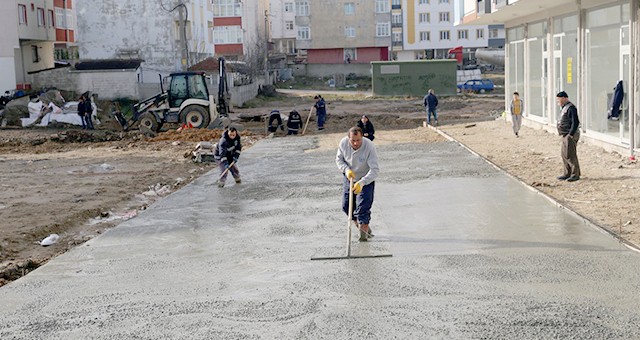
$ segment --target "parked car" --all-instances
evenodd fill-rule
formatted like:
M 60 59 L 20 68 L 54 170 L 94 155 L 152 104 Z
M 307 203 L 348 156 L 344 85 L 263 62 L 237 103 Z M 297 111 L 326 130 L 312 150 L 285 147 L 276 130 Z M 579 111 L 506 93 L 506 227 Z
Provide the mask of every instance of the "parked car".
M 459 92 L 466 92 L 483 93 L 493 91 L 495 86 L 492 80 L 488 79 L 471 79 L 473 80 L 468 80 L 464 83 L 457 86 Z

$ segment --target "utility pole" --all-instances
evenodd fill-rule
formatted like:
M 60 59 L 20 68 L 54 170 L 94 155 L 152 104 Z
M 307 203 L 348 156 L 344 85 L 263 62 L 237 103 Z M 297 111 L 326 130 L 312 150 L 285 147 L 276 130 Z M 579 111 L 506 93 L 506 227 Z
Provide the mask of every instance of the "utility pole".
M 186 33 L 186 15 L 185 17 L 186 10 L 186 6 L 181 2 L 175 7 L 178 7 L 178 12 L 180 20 L 179 21 L 179 31 L 181 51 L 181 61 L 182 71 L 187 71 L 189 66 L 188 65 L 188 43 Z
M 269 17 L 268 10 L 264 10 L 265 29 L 265 33 L 264 60 L 265 78 L 265 82 L 269 80 L 269 61 L 268 57 L 269 45 Z

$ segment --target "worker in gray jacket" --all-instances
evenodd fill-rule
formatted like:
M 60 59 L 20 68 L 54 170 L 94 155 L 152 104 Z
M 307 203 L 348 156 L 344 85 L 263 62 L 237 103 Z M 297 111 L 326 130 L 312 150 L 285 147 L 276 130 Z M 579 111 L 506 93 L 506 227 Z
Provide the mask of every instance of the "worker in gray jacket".
M 373 203 L 374 195 L 375 181 L 379 172 L 378 158 L 375 146 L 369 139 L 363 138 L 363 131 L 358 127 L 352 127 L 349 131 L 348 135 L 340 141 L 336 157 L 336 163 L 339 170 L 344 174 L 343 181 L 343 193 L 342 204 L 344 212 L 349 216 L 349 204 L 350 180 L 354 179 L 353 192 L 355 201 L 353 215 L 352 215 L 358 226 L 360 231 L 360 241 L 365 241 L 372 236 L 370 227 L 371 209 Z

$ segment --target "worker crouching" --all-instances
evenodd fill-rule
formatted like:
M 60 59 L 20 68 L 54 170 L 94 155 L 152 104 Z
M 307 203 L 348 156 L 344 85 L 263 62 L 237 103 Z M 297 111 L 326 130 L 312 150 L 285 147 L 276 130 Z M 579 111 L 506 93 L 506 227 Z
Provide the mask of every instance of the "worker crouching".
M 219 187 L 224 187 L 228 173 L 230 171 L 237 184 L 241 183 L 240 173 L 237 164 L 242 148 L 240 136 L 236 128 L 231 127 L 226 131 L 224 132 L 218 143 L 214 157 L 218 163 L 221 173 L 220 177 L 217 183 Z
M 344 173 L 343 182 L 343 191 L 342 204 L 344 212 L 349 215 L 349 209 L 350 191 L 352 188 L 355 201 L 353 215 L 353 219 L 358 225 L 360 232 L 360 241 L 365 241 L 373 235 L 370 226 L 371 212 L 374 196 L 375 181 L 379 172 L 378 158 L 375 146 L 369 139 L 363 138 L 363 131 L 358 127 L 352 127 L 349 131 L 348 136 L 344 138 L 340 141 L 336 157 L 336 163 L 340 171 Z M 350 184 L 353 179 L 353 189 Z

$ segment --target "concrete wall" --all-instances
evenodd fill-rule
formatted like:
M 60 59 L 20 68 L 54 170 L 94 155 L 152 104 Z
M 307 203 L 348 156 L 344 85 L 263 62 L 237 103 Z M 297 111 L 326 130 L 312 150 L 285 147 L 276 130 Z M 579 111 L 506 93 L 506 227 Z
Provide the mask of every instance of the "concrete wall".
M 105 59 L 118 58 L 127 53 L 134 57 L 139 57 L 145 60 L 144 79 L 151 82 L 158 82 L 158 73 L 166 75 L 172 72 L 181 70 L 181 52 L 184 46 L 179 46 L 178 36 L 176 32 L 176 22 L 179 18 L 177 10 L 171 13 L 165 11 L 157 1 L 145 0 L 134 1 L 124 0 L 113 0 L 106 2 L 102 0 L 82 0 L 74 3 L 77 13 L 77 41 L 81 59 Z M 169 2 L 165 2 L 165 7 L 170 7 Z M 190 17 L 197 14 L 189 12 Z
M 17 29 L 18 25 L 17 10 L 17 3 L 10 1 L 10 2 L 0 7 L 0 32 L 3 32 L 0 35 L 0 94 L 7 90 L 16 88 L 16 75 L 15 54 L 14 50 L 19 46 L 18 33 Z
M 373 75 L 372 78 L 374 95 L 404 95 L 423 96 L 430 88 L 434 89 L 436 93 L 443 95 L 451 95 L 456 94 L 456 60 L 422 60 L 420 61 L 410 61 L 372 62 Z
M 77 93 L 81 93 L 87 91 L 92 91 L 102 99 L 128 98 L 137 99 L 140 97 L 140 93 L 137 80 L 138 76 L 138 72 L 134 70 L 75 71 L 68 68 L 60 68 L 40 72 L 29 75 L 29 80 L 32 84 L 32 88 L 53 87 L 67 91 L 73 91 Z
M 370 76 L 371 74 L 371 64 L 306 64 L 306 71 L 304 75 L 317 77 L 332 76 L 336 74 L 342 74 L 346 75 L 352 73 L 357 74 L 355 75 Z M 294 75 L 301 75 L 297 73 L 299 72 L 294 71 Z

